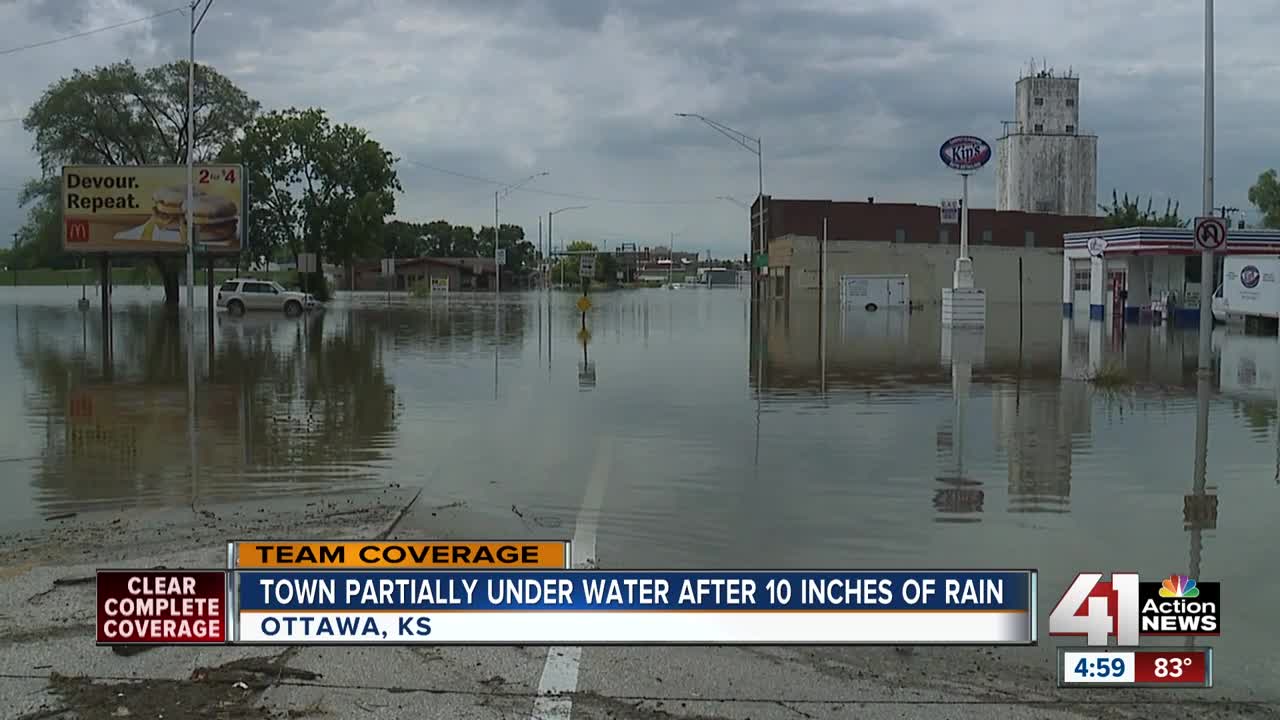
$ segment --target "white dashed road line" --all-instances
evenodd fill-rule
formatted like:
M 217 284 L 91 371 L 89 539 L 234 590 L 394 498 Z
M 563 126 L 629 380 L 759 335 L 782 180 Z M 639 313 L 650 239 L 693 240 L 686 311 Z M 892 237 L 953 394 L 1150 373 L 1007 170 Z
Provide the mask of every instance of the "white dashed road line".
M 572 693 L 576 692 L 582 647 L 551 647 L 548 651 L 533 707 L 532 717 L 536 720 L 570 720 L 572 713 Z M 575 527 L 571 548 L 574 568 L 593 567 L 596 563 L 596 539 L 600 513 L 612 461 L 612 437 L 604 437 L 598 443 L 594 462 Z

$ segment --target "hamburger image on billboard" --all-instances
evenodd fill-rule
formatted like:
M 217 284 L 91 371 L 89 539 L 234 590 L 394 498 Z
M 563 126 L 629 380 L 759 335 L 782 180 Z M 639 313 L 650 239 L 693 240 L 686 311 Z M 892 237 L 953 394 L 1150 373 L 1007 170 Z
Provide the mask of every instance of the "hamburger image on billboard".
M 186 167 L 178 165 L 150 165 L 146 166 L 64 166 L 62 177 L 64 248 L 72 252 L 124 253 L 185 252 L 187 241 L 187 214 Z M 196 241 L 207 253 L 239 253 L 243 213 L 242 168 L 237 165 L 201 165 L 194 168 L 192 210 Z

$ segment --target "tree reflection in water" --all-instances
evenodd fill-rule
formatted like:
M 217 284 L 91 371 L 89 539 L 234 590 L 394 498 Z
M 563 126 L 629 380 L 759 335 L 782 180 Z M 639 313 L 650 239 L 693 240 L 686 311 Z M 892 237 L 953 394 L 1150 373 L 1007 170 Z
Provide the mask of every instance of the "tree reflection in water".
M 346 314 L 318 314 L 297 320 L 274 316 L 216 317 L 214 360 L 197 385 L 197 456 L 203 501 L 254 494 L 369 483 L 392 441 L 397 418 L 394 388 L 385 371 L 378 329 Z M 111 366 L 105 369 L 100 317 L 97 313 L 48 307 L 25 308 L 18 351 L 22 368 L 38 389 L 29 399 L 29 415 L 44 420 L 46 442 L 33 482 L 45 506 L 80 504 L 87 500 L 115 504 L 180 504 L 190 499 L 190 456 L 187 439 L 186 345 L 179 316 L 161 307 L 134 305 L 114 312 Z M 196 343 L 206 348 L 206 336 Z

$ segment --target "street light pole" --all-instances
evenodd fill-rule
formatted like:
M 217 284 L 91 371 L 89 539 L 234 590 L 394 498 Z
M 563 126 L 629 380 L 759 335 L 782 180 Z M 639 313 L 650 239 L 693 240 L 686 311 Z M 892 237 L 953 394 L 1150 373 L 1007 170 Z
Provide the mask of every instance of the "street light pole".
M 690 113 L 675 113 L 676 117 L 693 118 L 699 120 L 727 137 L 745 149 L 755 154 L 758 160 L 758 236 L 752 243 L 752 275 L 757 281 L 753 281 L 752 294 L 754 299 L 757 293 L 758 277 L 757 270 L 754 266 L 756 261 L 756 255 L 765 250 L 766 244 L 764 222 L 764 196 L 762 139 L 758 137 L 753 137 L 698 114 Z
M 552 225 L 554 215 L 565 211 L 576 210 L 581 210 L 588 209 L 588 206 L 568 206 L 548 212 L 547 239 L 547 244 L 549 252 L 553 248 L 552 241 Z M 560 272 L 561 284 L 563 284 L 563 258 L 559 263 L 561 265 Z
M 195 64 L 194 51 L 195 33 L 214 0 L 190 0 L 188 85 L 186 117 L 186 228 L 187 324 L 187 355 L 186 360 L 188 380 L 188 438 L 191 481 L 191 503 L 194 508 L 199 489 L 198 466 L 196 437 L 196 397 L 194 297 L 194 263 L 195 245 L 193 168 L 194 160 L 194 68 Z M 106 287 L 110 278 L 104 278 L 104 311 L 107 303 Z M 196 12 L 203 3 L 203 8 L 197 18 Z M 212 306 L 207 311 L 214 312 Z
M 194 334 L 194 258 L 195 248 L 193 168 L 194 158 L 194 42 L 197 29 L 211 6 L 213 0 L 192 0 L 190 8 L 189 59 L 186 135 L 186 164 L 187 186 L 186 200 L 187 250 L 186 266 L 187 282 L 188 318 L 189 333 Z M 196 12 L 202 3 L 204 6 L 197 19 Z
M 537 178 L 549 175 L 549 172 L 544 171 L 530 176 L 518 182 L 502 187 L 495 191 L 494 257 L 495 263 L 495 296 L 500 293 L 500 286 L 501 266 L 499 262 L 500 237 L 499 212 L 499 198 L 504 197 Z
M 495 235 L 494 239 L 495 243 L 494 253 L 495 265 L 495 296 L 500 294 L 501 265 L 499 261 L 499 197 L 500 191 L 495 191 L 495 220 L 494 231 Z
M 1214 59 L 1213 0 L 1205 0 L 1204 38 L 1205 48 L 1204 71 L 1204 98 L 1203 217 L 1211 217 L 1214 213 Z M 1206 250 L 1201 253 L 1199 371 L 1206 374 L 1211 368 L 1211 338 L 1213 325 L 1212 308 L 1212 295 L 1216 289 L 1215 284 L 1214 251 Z

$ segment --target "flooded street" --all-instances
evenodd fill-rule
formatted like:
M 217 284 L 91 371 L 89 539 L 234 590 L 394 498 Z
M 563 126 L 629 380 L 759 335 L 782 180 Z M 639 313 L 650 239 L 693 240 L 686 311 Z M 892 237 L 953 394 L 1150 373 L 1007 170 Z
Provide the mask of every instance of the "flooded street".
M 300 320 L 264 314 L 235 318 L 216 313 L 211 342 L 205 313 L 197 318 L 198 437 L 187 438 L 186 345 L 182 324 L 164 311 L 159 289 L 121 288 L 115 293 L 110 354 L 105 353 L 98 299 L 86 314 L 74 306 L 79 294 L 64 288 L 0 288 L 0 370 L 8 379 L 0 393 L 0 526 L 38 526 L 54 515 L 354 493 L 398 483 L 492 521 L 457 533 L 480 537 L 513 521 L 528 536 L 570 539 L 582 531 L 583 508 L 599 508 L 589 533 L 601 568 L 1037 568 L 1040 576 L 1040 661 L 1047 664 L 1056 641 L 1046 637 L 1048 611 L 1077 571 L 1136 571 L 1152 581 L 1177 572 L 1223 582 L 1225 629 L 1215 641 L 1214 697 L 1276 701 L 1280 662 L 1268 646 L 1280 581 L 1274 573 L 1275 515 L 1280 511 L 1277 340 L 1215 330 L 1216 375 L 1204 389 L 1196 386 L 1196 332 L 1132 325 L 1121 331 L 1046 307 L 991 306 L 987 330 L 976 342 L 944 336 L 937 310 L 868 313 L 796 302 L 755 323 L 745 289 L 596 293 L 584 333 L 573 294 L 505 293 L 497 314 L 492 297 L 463 295 L 425 300 L 371 294 L 339 297 L 326 311 Z M 1198 393 L 1208 397 L 1204 477 L 1196 477 Z M 1082 379 L 1096 368 L 1123 369 L 1126 382 L 1105 389 Z M 415 536 L 431 537 L 435 512 L 410 518 Z

